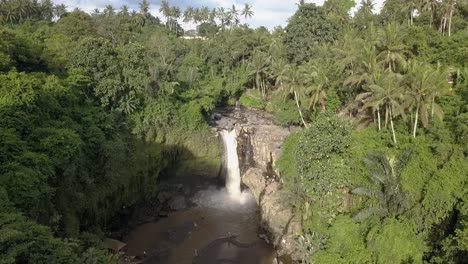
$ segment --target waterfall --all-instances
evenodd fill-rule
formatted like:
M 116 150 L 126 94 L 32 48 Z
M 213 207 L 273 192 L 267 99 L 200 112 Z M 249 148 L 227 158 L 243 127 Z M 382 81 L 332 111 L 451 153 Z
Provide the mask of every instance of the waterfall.
M 237 150 L 237 138 L 235 129 L 233 129 L 229 132 L 228 130 L 222 130 L 220 133 L 224 144 L 225 150 L 225 155 L 226 177 L 226 189 L 228 193 L 232 198 L 240 200 L 241 198 L 241 180 L 240 175 L 239 160 Z

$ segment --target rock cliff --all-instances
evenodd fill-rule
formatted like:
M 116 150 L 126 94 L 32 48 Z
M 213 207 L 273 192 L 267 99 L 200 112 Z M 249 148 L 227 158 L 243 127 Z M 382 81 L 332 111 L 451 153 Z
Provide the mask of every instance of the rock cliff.
M 235 129 L 238 136 L 238 149 L 242 178 L 243 183 L 251 190 L 257 201 L 260 207 L 262 220 L 262 226 L 269 232 L 269 240 L 276 248 L 280 256 L 283 255 L 292 255 L 294 258 L 294 240 L 300 232 L 301 228 L 300 223 L 300 217 L 295 215 L 282 190 L 280 176 L 277 171 L 274 170 L 275 164 L 281 153 L 281 149 L 283 142 L 290 132 L 290 129 L 276 125 L 273 116 L 263 111 L 247 110 L 235 111 L 218 112 L 214 118 L 217 129 Z

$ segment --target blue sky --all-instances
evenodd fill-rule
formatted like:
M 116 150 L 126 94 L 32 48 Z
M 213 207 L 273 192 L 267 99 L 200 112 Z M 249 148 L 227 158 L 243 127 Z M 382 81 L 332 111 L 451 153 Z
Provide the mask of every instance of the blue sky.
M 188 6 L 200 7 L 202 5 L 210 7 L 223 7 L 228 8 L 234 4 L 241 9 L 245 2 L 253 6 L 254 16 L 253 18 L 246 20 L 242 20 L 242 23 L 246 22 L 254 27 L 264 26 L 271 29 L 278 25 L 285 26 L 289 17 L 292 16 L 297 8 L 297 4 L 300 0 L 169 0 L 169 5 L 177 5 L 183 9 Z M 70 10 L 76 7 L 86 11 L 91 11 L 96 8 L 101 9 L 109 4 L 113 5 L 117 10 L 123 5 L 127 5 L 132 9 L 138 9 L 138 4 L 140 0 L 63 0 L 52 0 L 56 3 L 65 4 L 68 8 Z M 162 0 L 149 0 L 151 7 L 151 12 L 153 15 L 160 16 L 158 11 L 161 1 Z M 325 0 L 309 0 L 308 2 L 314 2 L 321 6 Z M 374 0 L 378 9 L 384 0 Z M 193 25 L 183 25 L 187 29 L 193 27 Z M 357 4 L 361 0 L 356 0 Z

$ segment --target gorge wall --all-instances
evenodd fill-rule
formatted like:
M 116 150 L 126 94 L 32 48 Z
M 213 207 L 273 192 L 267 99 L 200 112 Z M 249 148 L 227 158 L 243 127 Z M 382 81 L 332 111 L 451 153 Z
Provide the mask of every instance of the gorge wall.
M 269 242 L 275 246 L 279 256 L 284 255 L 289 255 L 294 257 L 295 245 L 295 239 L 300 233 L 301 229 L 300 220 L 300 216 L 294 214 L 292 209 L 281 187 L 281 178 L 279 174 L 275 169 L 275 164 L 281 153 L 281 148 L 284 140 L 290 134 L 291 130 L 275 124 L 273 116 L 263 111 L 253 110 L 246 109 L 246 110 L 218 112 L 214 115 L 213 120 L 215 126 L 219 129 L 235 130 L 237 135 L 238 143 L 238 148 L 237 148 L 242 181 L 252 192 L 261 210 L 261 215 L 262 227 L 267 231 Z

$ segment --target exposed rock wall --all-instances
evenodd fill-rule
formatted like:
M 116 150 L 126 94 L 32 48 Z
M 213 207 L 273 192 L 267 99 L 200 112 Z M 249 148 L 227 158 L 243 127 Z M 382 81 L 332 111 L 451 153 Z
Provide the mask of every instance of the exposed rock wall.
M 240 162 L 242 178 L 243 183 L 251 190 L 257 201 L 260 207 L 263 227 L 268 231 L 270 241 L 273 243 L 280 255 L 288 254 L 294 256 L 294 247 L 295 239 L 301 230 L 300 217 L 293 214 L 292 208 L 285 197 L 285 193 L 281 189 L 280 178 L 277 172 L 274 170 L 276 162 L 281 155 L 282 145 L 285 139 L 290 134 L 291 130 L 275 124 L 273 116 L 263 111 L 247 110 L 221 113 L 216 122 L 216 127 L 223 129 L 235 129 L 238 136 L 238 151 Z

